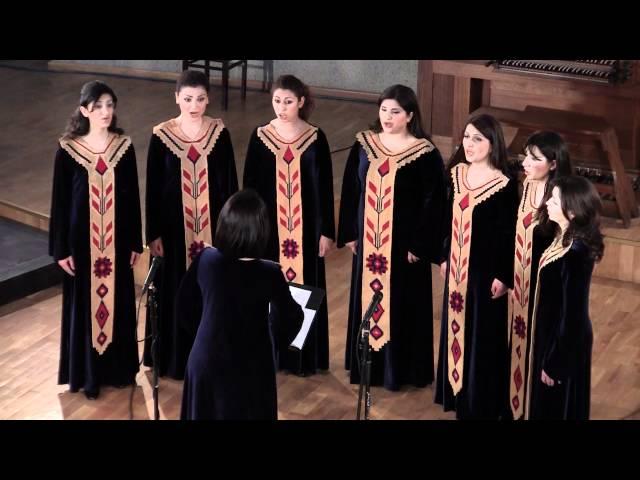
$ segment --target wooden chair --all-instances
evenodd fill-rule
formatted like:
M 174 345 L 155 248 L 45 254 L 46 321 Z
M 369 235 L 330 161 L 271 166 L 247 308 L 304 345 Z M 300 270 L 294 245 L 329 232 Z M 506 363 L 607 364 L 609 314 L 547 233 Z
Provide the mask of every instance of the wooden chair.
M 241 95 L 242 101 L 246 101 L 247 70 L 248 60 L 182 60 L 182 71 L 186 70 L 190 68 L 203 69 L 208 80 L 210 80 L 210 70 L 222 71 L 222 85 L 223 93 L 221 101 L 222 109 L 226 111 L 228 106 L 229 71 L 238 66 L 242 66 Z

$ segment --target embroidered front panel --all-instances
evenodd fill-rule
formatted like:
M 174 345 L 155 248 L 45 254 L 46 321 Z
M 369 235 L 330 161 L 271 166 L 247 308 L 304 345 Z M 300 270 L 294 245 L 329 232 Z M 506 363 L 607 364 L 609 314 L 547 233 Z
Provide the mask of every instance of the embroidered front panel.
M 302 205 L 301 156 L 306 150 L 317 138 L 317 127 L 311 127 L 304 132 L 293 142 L 288 142 L 279 136 L 271 124 L 257 129 L 258 137 L 275 156 L 275 187 L 276 191 L 279 259 L 286 281 L 304 284 L 303 265 L 303 228 Z
M 195 257 L 205 246 L 213 244 L 213 228 L 211 224 L 210 207 L 210 187 L 208 177 L 208 157 L 215 145 L 224 127 L 222 120 L 203 117 L 202 133 L 194 140 L 189 140 L 179 128 L 174 119 L 155 126 L 152 132 L 180 159 L 182 200 L 182 204 L 184 220 L 185 260 L 187 269 Z
M 538 268 L 536 290 L 534 300 L 534 309 L 531 324 L 531 341 L 529 357 L 529 369 L 527 383 L 527 388 L 525 410 L 525 419 L 529 420 L 530 408 L 530 403 L 531 389 L 533 378 L 533 360 L 535 348 L 535 331 L 536 321 L 539 299 L 540 287 L 541 289 L 540 278 L 541 274 L 544 268 L 551 263 L 561 258 L 571 249 L 572 241 L 566 247 L 562 245 L 562 235 L 557 235 L 553 242 L 543 253 L 540 259 Z
M 104 353 L 111 342 L 113 333 L 116 266 L 115 235 L 115 167 L 131 144 L 130 137 L 114 135 L 104 152 L 94 152 L 84 143 L 75 139 L 60 139 L 60 145 L 73 159 L 87 170 L 89 197 L 89 234 L 91 270 L 90 274 L 91 328 L 92 345 L 100 355 Z
M 506 186 L 509 180 L 505 175 L 501 174 L 484 185 L 474 189 L 470 189 L 465 182 L 469 165 L 462 163 L 455 166 L 451 171 L 454 191 L 450 255 L 449 259 L 448 338 L 448 377 L 454 394 L 458 393 L 462 387 L 463 382 L 465 321 L 468 277 L 468 270 L 470 262 L 473 210 L 478 205 Z
M 534 203 L 538 189 L 544 189 L 544 182 L 525 180 L 523 187 L 523 193 L 518 212 L 516 232 L 514 267 L 514 292 L 509 298 L 509 307 L 511 351 L 510 390 L 510 402 L 514 420 L 523 415 L 524 395 L 524 382 L 527 346 L 529 342 L 528 317 L 530 297 L 530 287 L 533 246 L 533 231 L 538 222 L 535 218 L 537 210 Z
M 364 203 L 362 291 L 361 301 L 363 310 L 369 304 L 374 293 L 380 291 L 383 295 L 381 301 L 372 315 L 373 325 L 370 330 L 370 344 L 373 350 L 379 351 L 391 338 L 390 325 L 391 272 L 392 264 L 391 260 L 393 224 L 394 190 L 397 171 L 435 148 L 428 140 L 422 138 L 401 153 L 389 153 L 380 143 L 378 135 L 370 131 L 357 133 L 356 138 L 366 152 L 369 163 L 365 184 Z

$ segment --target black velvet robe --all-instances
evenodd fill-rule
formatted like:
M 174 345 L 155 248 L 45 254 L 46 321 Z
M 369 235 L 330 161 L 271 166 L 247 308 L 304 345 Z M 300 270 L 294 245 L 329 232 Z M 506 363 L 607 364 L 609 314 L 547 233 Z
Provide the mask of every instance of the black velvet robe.
M 155 284 L 158 289 L 159 374 L 163 376 L 167 375 L 175 379 L 182 379 L 193 338 L 187 338 L 180 335 L 174 315 L 175 296 L 180 282 L 186 271 L 185 254 L 184 217 L 182 201 L 181 161 L 162 141 L 157 135 L 153 134 L 150 141 L 147 164 L 146 221 L 146 242 L 149 243 L 161 236 L 163 242 L 164 256 L 163 264 L 155 279 Z M 219 213 L 227 199 L 238 190 L 238 185 L 233 148 L 228 130 L 224 128 L 207 159 L 209 193 L 210 225 L 215 243 L 215 230 Z M 145 336 L 144 365 L 153 366 L 151 355 L 151 323 L 147 316 Z
M 548 264 L 541 270 L 533 348 L 531 393 L 530 402 L 530 419 L 588 420 L 590 411 L 591 377 L 591 364 L 593 337 L 591 321 L 589 317 L 589 295 L 591 279 L 594 263 L 589 257 L 588 248 L 579 240 L 575 240 L 570 250 L 559 259 Z M 543 369 L 556 383 L 552 388 L 541 381 L 541 373 Z
M 511 415 L 508 402 L 509 390 L 508 310 L 507 297 L 508 293 L 495 300 L 491 300 L 491 287 L 494 277 L 509 287 L 513 282 L 514 239 L 519 201 L 516 180 L 509 180 L 506 186 L 475 207 L 473 213 L 465 315 L 463 386 L 455 397 L 448 376 L 448 303 L 449 299 L 448 272 L 444 292 L 435 402 L 443 405 L 445 411 L 455 410 L 458 419 L 496 419 Z M 441 261 L 449 261 L 453 198 L 453 186 L 449 179 L 449 204 L 443 229 L 445 238 Z
M 192 263 L 180 286 L 176 301 L 181 327 L 189 338 L 198 330 L 188 360 L 184 380 L 181 419 L 277 420 L 276 373 L 272 333 L 289 343 L 293 340 L 302 324 L 303 311 L 293 299 L 279 264 L 264 260 L 243 261 L 226 257 L 215 248 L 206 248 Z M 268 311 L 270 301 L 280 314 L 273 317 L 278 323 L 270 327 Z
M 115 183 L 115 240 L 116 262 L 115 295 L 112 342 L 101 356 L 92 346 L 91 333 L 91 304 L 90 295 L 92 267 L 91 263 L 89 225 L 90 221 L 87 170 L 77 162 L 61 147 L 56 151 L 49 232 L 49 253 L 57 261 L 73 256 L 76 272 L 75 277 L 64 273 L 61 342 L 58 384 L 68 384 L 71 391 L 84 390 L 97 394 L 101 385 L 125 385 L 133 383 L 139 369 L 136 336 L 136 316 L 134 279 L 130 261 L 132 251 L 142 253 L 141 219 L 137 169 L 134 146 L 130 145 L 114 169 Z
M 335 240 L 335 223 L 332 164 L 329 146 L 325 134 L 318 128 L 316 140 L 307 147 L 300 158 L 303 236 L 303 275 L 305 284 L 326 290 L 325 260 L 317 255 L 320 235 Z M 255 189 L 266 203 L 270 215 L 271 235 L 263 258 L 279 262 L 280 248 L 277 219 L 276 174 L 275 157 L 258 136 L 257 128 L 253 131 L 248 145 L 243 178 L 243 187 Z M 326 297 L 317 313 L 312 327 L 301 352 L 293 352 L 288 349 L 288 343 L 278 345 L 278 367 L 302 375 L 329 369 L 328 307 Z
M 433 322 L 431 264 L 440 256 L 442 212 L 445 198 L 443 161 L 438 149 L 434 148 L 398 170 L 394 185 L 391 262 L 390 341 L 378 351 L 372 351 L 371 385 L 384 385 L 387 389 L 396 390 L 407 383 L 421 388 L 433 382 Z M 357 333 L 363 316 L 362 289 L 364 210 L 366 178 L 370 163 L 366 153 L 359 142 L 355 142 L 350 152 L 344 172 L 338 233 L 338 248 L 354 240 L 358 240 L 358 254 L 353 258 L 345 359 L 345 368 L 350 371 L 350 383 L 360 383 Z M 411 265 L 406 258 L 409 251 L 421 260 Z

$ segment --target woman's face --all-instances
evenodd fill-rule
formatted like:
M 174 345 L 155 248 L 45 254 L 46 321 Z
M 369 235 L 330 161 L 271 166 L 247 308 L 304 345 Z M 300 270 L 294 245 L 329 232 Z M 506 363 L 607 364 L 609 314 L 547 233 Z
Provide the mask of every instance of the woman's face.
M 472 124 L 468 124 L 465 129 L 463 140 L 463 146 L 466 160 L 470 163 L 481 163 L 487 161 L 491 150 L 491 145 L 489 140 L 477 129 Z
M 566 218 L 563 211 L 561 207 L 561 192 L 559 188 L 555 186 L 552 191 L 552 196 L 546 201 L 547 211 L 550 219 L 554 222 L 561 226 L 569 223 L 569 219 Z
M 537 146 L 531 146 L 525 149 L 526 156 L 523 162 L 523 167 L 526 175 L 529 180 L 534 180 L 545 181 L 548 179 L 550 172 L 556 168 L 556 161 L 554 160 L 550 162 L 542 153 Z
M 189 86 L 184 86 L 176 95 L 176 103 L 179 107 L 183 118 L 188 118 L 196 120 L 203 116 L 209 102 L 208 95 L 204 87 L 200 86 L 195 87 Z
M 90 129 L 104 129 L 110 127 L 115 109 L 115 105 L 112 96 L 108 92 L 99 97 L 99 99 L 94 102 L 89 103 L 86 108 L 84 107 L 80 107 L 81 112 L 89 121 Z
M 299 111 L 304 104 L 305 99 L 296 97 L 295 93 L 290 90 L 278 88 L 273 92 L 272 101 L 272 106 L 277 117 L 284 122 L 291 122 L 296 121 L 299 117 Z
M 394 134 L 402 133 L 408 131 L 408 125 L 413 117 L 413 112 L 408 114 L 395 99 L 384 99 L 380 105 L 379 110 L 379 117 L 382 128 L 385 133 Z

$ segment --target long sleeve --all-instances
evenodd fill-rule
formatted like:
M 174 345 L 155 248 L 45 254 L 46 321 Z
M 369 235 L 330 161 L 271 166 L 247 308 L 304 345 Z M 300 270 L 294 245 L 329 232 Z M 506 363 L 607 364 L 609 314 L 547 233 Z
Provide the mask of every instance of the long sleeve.
M 495 269 L 493 277 L 498 279 L 507 286 L 512 286 L 513 280 L 513 262 L 515 246 L 514 242 L 517 219 L 517 211 L 519 203 L 517 182 L 511 179 L 503 191 L 502 203 L 496 212 L 498 223 L 496 228 L 495 259 L 494 267 Z
M 360 146 L 358 142 L 355 142 L 350 151 L 344 171 L 339 216 L 337 247 L 341 248 L 347 243 L 358 239 L 359 226 L 358 225 L 358 212 L 360 199 L 362 192 L 362 188 L 358 174 Z
M 178 337 L 177 342 L 182 345 L 187 345 L 189 349 L 195 339 L 196 334 L 201 320 L 203 306 L 202 295 L 198 281 L 198 274 L 199 264 L 203 255 L 202 251 L 192 262 L 181 281 L 176 294 L 175 307 L 175 317 L 178 323 L 177 329 Z
M 583 340 L 580 336 L 589 317 L 588 306 L 589 289 L 593 262 L 586 258 L 584 251 L 578 252 L 576 248 L 572 248 L 561 261 L 565 262 L 561 269 L 562 301 L 562 314 L 561 319 L 556 328 L 555 333 L 544 356 L 543 369 L 554 380 L 566 378 L 570 369 L 571 364 L 576 361 L 576 350 Z
M 257 149 L 259 148 L 257 132 L 257 128 L 255 128 L 251 136 L 248 145 L 243 174 L 243 188 L 248 188 L 257 189 L 259 182 L 258 175 L 259 177 L 259 169 L 257 163 L 260 156 Z
M 437 258 L 436 263 L 440 264 L 447 261 L 449 257 L 451 244 L 451 229 L 453 214 L 453 203 L 454 197 L 453 182 L 451 178 L 451 174 L 449 170 L 444 173 L 445 178 L 443 180 L 445 188 L 445 202 L 441 219 L 441 227 L 442 237 L 441 246 L 439 254 L 439 258 Z
M 317 160 L 319 165 L 320 195 L 321 225 L 321 235 L 335 240 L 335 225 L 334 202 L 333 179 L 332 161 L 328 142 L 324 133 L 319 128 L 316 142 L 317 146 Z
M 442 158 L 438 150 L 434 149 L 426 155 L 424 159 L 420 160 L 418 181 L 420 182 L 421 202 L 418 216 L 410 242 L 409 251 L 419 258 L 436 263 L 440 256 L 439 248 L 441 243 L 442 210 L 444 205 L 444 179 L 443 175 L 444 165 Z
M 71 256 L 71 246 L 69 242 L 71 197 L 72 191 L 72 172 L 69 166 L 69 159 L 63 149 L 59 147 L 55 159 L 50 219 L 49 228 L 49 254 L 57 261 Z
M 141 213 L 137 166 L 136 156 L 133 143 L 128 149 L 117 168 L 120 167 L 121 169 L 118 181 L 125 184 L 121 191 L 125 192 L 126 217 L 128 221 L 129 250 L 141 253 L 143 252 L 142 234 Z
M 210 188 L 209 191 L 212 236 L 215 240 L 215 232 L 217 225 L 219 214 L 227 200 L 238 191 L 238 181 L 236 169 L 234 152 L 229 131 L 225 128 L 221 132 L 211 153 L 208 158 L 208 175 Z
M 161 236 L 163 212 L 162 204 L 162 197 L 164 189 L 165 179 L 167 173 L 164 168 L 165 162 L 163 158 L 165 148 L 161 141 L 157 136 L 152 134 L 149 145 L 147 160 L 147 169 L 145 211 L 146 230 L 145 235 L 147 244 Z
M 238 181 L 233 147 L 229 131 L 225 128 L 221 133 L 214 150 L 214 161 L 219 167 L 217 170 L 224 173 L 218 181 L 218 186 L 223 189 L 225 198 L 228 198 L 238 191 Z

